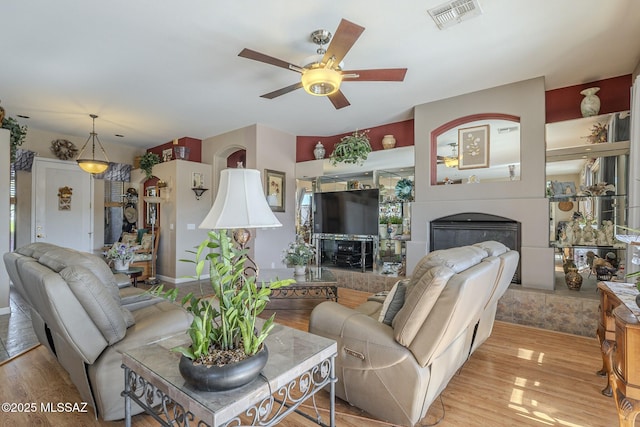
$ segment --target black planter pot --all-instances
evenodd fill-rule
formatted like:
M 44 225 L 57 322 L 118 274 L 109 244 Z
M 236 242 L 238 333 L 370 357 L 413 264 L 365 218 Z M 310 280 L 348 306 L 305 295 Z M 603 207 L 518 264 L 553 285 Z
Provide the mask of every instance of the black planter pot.
M 237 388 L 249 383 L 258 376 L 266 364 L 268 359 L 268 351 L 266 345 L 263 345 L 263 349 L 255 355 L 239 362 L 219 367 L 218 366 L 194 365 L 192 360 L 183 355 L 180 360 L 179 365 L 179 371 L 187 383 L 198 390 L 205 391 L 222 391 Z

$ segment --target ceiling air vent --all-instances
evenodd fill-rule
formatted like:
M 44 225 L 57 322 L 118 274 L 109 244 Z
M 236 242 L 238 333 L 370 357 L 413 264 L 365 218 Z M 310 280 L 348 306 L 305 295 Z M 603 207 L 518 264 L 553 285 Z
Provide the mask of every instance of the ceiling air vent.
M 482 14 L 482 11 L 478 2 L 478 0 L 455 0 L 440 5 L 428 10 L 429 15 L 430 15 L 440 29 L 443 29 L 461 22 L 463 20 L 471 18 Z

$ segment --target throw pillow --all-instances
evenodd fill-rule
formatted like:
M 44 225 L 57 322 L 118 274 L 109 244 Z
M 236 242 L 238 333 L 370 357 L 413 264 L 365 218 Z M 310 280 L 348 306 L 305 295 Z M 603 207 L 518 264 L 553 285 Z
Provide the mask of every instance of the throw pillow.
M 135 246 L 137 243 L 137 234 L 135 233 L 128 233 L 124 232 L 126 233 L 122 233 L 121 239 L 121 243 L 132 246 Z
M 151 234 L 147 233 L 142 236 L 141 243 L 141 249 L 146 252 L 151 252 L 153 241 L 153 237 Z
M 391 326 L 394 318 L 404 304 L 406 292 L 406 288 L 408 281 L 404 280 L 396 282 L 396 283 L 389 292 L 384 301 L 378 320 L 380 322 Z

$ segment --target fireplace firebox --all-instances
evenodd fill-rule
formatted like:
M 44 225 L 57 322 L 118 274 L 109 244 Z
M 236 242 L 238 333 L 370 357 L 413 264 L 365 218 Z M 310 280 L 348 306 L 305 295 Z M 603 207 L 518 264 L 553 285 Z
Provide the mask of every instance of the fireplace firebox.
M 472 212 L 456 214 L 436 219 L 430 222 L 430 251 L 474 244 L 490 240 L 498 241 L 513 250 L 520 252 L 521 246 L 521 223 L 511 219 L 489 214 Z M 520 260 L 511 283 L 521 283 Z

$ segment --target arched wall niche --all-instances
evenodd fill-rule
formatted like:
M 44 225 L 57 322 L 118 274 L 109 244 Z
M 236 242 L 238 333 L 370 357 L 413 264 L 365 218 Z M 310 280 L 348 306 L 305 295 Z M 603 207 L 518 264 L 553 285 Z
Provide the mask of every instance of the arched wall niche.
M 480 113 L 461 117 L 450 121 L 434 129 L 430 134 L 430 185 L 476 183 L 502 181 L 520 181 L 520 158 L 521 144 L 520 117 L 513 115 L 498 113 Z M 468 144 L 464 144 L 465 138 L 470 138 L 476 150 L 469 150 Z
M 243 163 L 244 167 L 247 167 L 246 160 L 246 147 L 236 144 L 228 146 L 213 154 L 213 171 L 211 181 L 213 192 L 213 197 L 214 201 L 216 196 L 219 182 L 219 178 L 221 171 L 229 167 L 237 167 L 236 155 L 238 159 L 242 152 L 244 161 Z M 230 162 L 233 162 L 233 166 L 229 166 Z
M 246 167 L 246 149 L 242 149 L 234 152 L 230 154 L 227 158 L 227 167 L 230 168 Z

